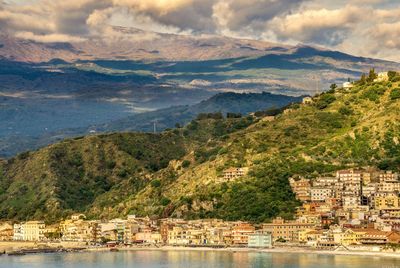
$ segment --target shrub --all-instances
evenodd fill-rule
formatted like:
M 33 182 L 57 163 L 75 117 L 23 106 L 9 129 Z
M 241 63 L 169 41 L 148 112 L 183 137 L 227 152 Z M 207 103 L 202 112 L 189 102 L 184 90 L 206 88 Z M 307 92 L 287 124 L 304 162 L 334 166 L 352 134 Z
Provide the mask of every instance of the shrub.
M 339 113 L 341 113 L 343 115 L 347 116 L 352 114 L 353 112 L 353 110 L 345 106 L 344 106 L 339 109 Z
M 189 167 L 191 163 L 189 160 L 184 160 L 182 163 L 182 167 L 185 168 Z
M 332 94 L 323 94 L 316 103 L 316 107 L 321 110 L 324 109 L 330 104 L 336 100 L 336 97 Z
M 161 201 L 160 199 L 160 204 L 164 206 L 166 206 L 170 204 L 171 202 L 171 200 L 165 197 L 162 197 Z
M 379 97 L 384 94 L 386 90 L 386 88 L 376 85 L 374 86 L 369 88 L 363 93 L 362 97 L 367 99 L 371 101 L 377 101 L 381 98 Z
M 122 178 L 123 178 L 127 177 L 128 173 L 126 170 L 127 169 L 122 169 L 118 171 L 117 175 Z
M 400 88 L 397 88 L 393 89 L 390 93 L 390 97 L 392 100 L 399 99 L 400 97 Z
M 155 188 L 157 188 L 161 186 L 161 181 L 157 179 L 151 181 L 151 186 Z
M 398 73 L 395 71 L 388 71 L 388 75 L 389 81 L 394 81 L 392 80 L 396 77 L 398 77 Z

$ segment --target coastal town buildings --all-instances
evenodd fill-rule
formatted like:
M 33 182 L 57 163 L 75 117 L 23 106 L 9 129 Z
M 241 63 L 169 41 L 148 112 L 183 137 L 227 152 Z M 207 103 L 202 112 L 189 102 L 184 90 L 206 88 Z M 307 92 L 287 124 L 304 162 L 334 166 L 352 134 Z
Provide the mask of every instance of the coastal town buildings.
M 248 235 L 248 247 L 251 248 L 272 248 L 272 237 L 271 233 L 270 233 L 259 231 L 256 232 Z
M 303 178 L 301 178 L 297 180 L 293 178 L 291 178 L 290 177 L 289 182 L 295 194 L 297 199 L 303 202 L 312 200 L 311 199 L 311 185 L 310 180 Z
M 82 242 L 88 245 L 99 244 L 132 246 L 137 244 L 141 245 L 207 247 L 236 247 L 269 248 L 278 243 L 285 243 L 318 248 L 359 247 L 380 247 L 400 243 L 400 222 L 399 177 L 397 173 L 369 168 L 339 170 L 335 174 L 308 179 L 302 177 L 290 178 L 289 183 L 297 197 L 303 204 L 297 208 L 295 220 L 289 220 L 278 217 L 269 222 L 258 224 L 240 221 L 225 221 L 218 219 L 206 219 L 188 220 L 172 218 L 154 219 L 129 215 L 125 218 L 119 218 L 108 220 L 87 220 L 84 214 L 76 214 L 58 223 L 46 226 L 43 221 L 31 221 L 11 224 L 6 222 L 0 225 L 0 239 L 20 241 L 61 241 Z M 236 178 L 244 173 L 240 171 L 236 175 L 230 174 L 229 179 Z
M 272 221 L 272 223 L 269 223 L 263 224 L 262 230 L 265 232 L 271 233 L 273 241 L 279 240 L 280 239 L 286 241 L 297 241 L 298 237 L 298 232 L 313 228 L 315 227 L 315 225 L 311 223 L 303 223 L 295 221 L 286 221 L 279 217 Z
M 22 241 L 41 241 L 45 240 L 44 232 L 45 226 L 44 222 L 42 221 L 29 221 L 25 222 L 14 224 L 13 229 L 14 232 L 13 236 L 13 240 Z

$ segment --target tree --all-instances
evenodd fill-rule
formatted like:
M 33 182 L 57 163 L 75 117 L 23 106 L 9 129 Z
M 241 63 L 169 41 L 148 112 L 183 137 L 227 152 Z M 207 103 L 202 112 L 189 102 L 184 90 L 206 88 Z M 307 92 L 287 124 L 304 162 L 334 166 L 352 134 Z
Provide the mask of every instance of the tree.
M 363 73 L 361 76 L 360 81 L 359 79 L 359 84 L 362 85 L 364 85 L 366 82 L 366 75 Z
M 182 163 L 182 167 L 185 168 L 189 167 L 191 163 L 189 160 L 184 160 Z
M 373 82 L 377 77 L 377 75 L 374 68 L 372 68 L 371 70 L 370 68 L 369 74 L 367 80 L 367 82 Z
M 337 84 L 334 83 L 330 85 L 330 89 L 333 91 L 337 88 Z
M 242 116 L 242 114 L 240 113 L 234 113 L 228 112 L 227 114 L 227 118 L 241 118 Z

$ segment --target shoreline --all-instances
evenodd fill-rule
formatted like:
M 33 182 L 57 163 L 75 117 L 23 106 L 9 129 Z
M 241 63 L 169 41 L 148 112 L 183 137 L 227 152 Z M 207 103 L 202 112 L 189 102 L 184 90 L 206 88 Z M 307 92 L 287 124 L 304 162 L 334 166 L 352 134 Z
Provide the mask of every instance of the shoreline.
M 228 252 L 235 253 L 239 252 L 248 253 L 278 253 L 301 254 L 333 255 L 350 256 L 358 256 L 379 257 L 396 258 L 400 258 L 400 252 L 390 252 L 356 251 L 345 251 L 323 250 L 309 248 L 291 247 L 293 248 L 285 247 L 278 247 L 262 249 L 258 248 L 236 248 L 232 247 L 224 248 L 198 247 L 170 246 L 164 246 L 158 247 L 152 246 L 150 247 L 125 247 L 117 248 L 119 252 L 128 251 L 199 251 Z M 110 251 L 110 248 L 88 248 L 82 251 L 86 252 Z
M 356 250 L 330 250 L 301 247 L 291 246 L 293 247 L 278 246 L 271 248 L 258 248 L 236 247 L 228 247 L 220 248 L 206 247 L 172 246 L 133 246 L 131 247 L 116 247 L 117 251 L 121 252 L 134 251 L 197 251 L 210 252 L 251 253 L 275 253 L 298 254 L 336 255 L 347 256 L 362 256 L 375 257 L 400 258 L 400 251 L 395 252 L 383 251 L 385 252 L 380 251 Z M 7 253 L 10 252 L 35 249 L 39 248 L 44 249 L 46 248 L 51 249 L 63 249 L 67 251 L 70 249 L 78 249 L 80 250 L 75 252 L 110 252 L 111 248 L 105 247 L 90 247 L 81 243 L 72 242 L 62 243 L 41 243 L 8 241 L 10 242 L 0 241 L 0 252 L 6 251 Z

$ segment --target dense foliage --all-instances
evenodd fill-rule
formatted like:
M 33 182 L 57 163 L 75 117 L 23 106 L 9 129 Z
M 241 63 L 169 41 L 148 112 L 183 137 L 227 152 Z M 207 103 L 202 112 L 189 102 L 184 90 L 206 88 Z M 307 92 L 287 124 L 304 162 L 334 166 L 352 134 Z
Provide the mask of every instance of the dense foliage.
M 280 109 L 266 109 L 252 116 L 243 116 L 233 113 L 226 117 L 221 113 L 206 113 L 184 126 L 157 134 L 119 133 L 78 138 L 65 141 L 42 149 L 36 152 L 26 152 L 0 164 L 0 214 L 2 218 L 22 219 L 43 218 L 53 221 L 77 211 L 86 213 L 91 217 L 116 217 L 131 214 L 161 217 L 177 217 L 194 218 L 215 217 L 231 220 L 268 221 L 277 216 L 291 218 L 298 203 L 289 186 L 288 178 L 292 176 L 305 176 L 309 178 L 331 174 L 339 169 L 348 167 L 375 166 L 387 170 L 400 170 L 400 165 L 399 82 L 392 82 L 398 74 L 390 74 L 390 82 L 370 82 L 375 72 L 370 72 L 368 76 L 364 75 L 351 90 L 333 87 L 327 92 L 313 97 L 311 104 L 293 105 Z M 233 181 L 223 181 L 222 172 L 229 167 L 245 167 L 249 169 L 248 174 Z

